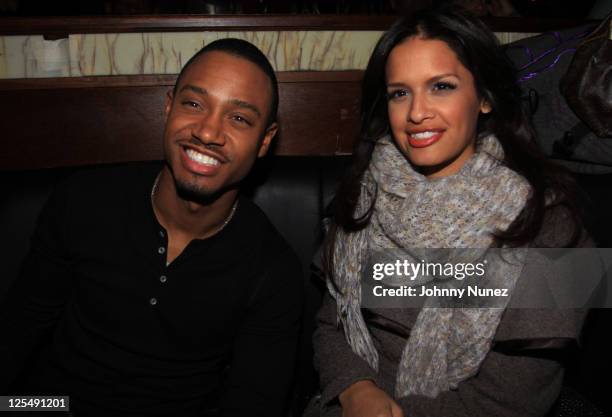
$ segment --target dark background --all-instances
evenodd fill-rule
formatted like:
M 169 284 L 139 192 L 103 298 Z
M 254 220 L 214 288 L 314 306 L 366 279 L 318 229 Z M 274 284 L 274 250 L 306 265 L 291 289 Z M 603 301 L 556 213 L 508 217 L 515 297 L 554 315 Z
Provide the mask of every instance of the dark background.
M 92 0 L 85 1 L 67 0 L 41 2 L 30 0 L 0 0 L 0 16 L 62 16 L 95 15 L 158 14 L 375 14 L 397 14 L 440 3 L 449 3 L 441 0 L 318 0 L 303 1 L 293 0 L 234 0 L 230 1 L 212 0 Z M 597 0 L 564 1 L 556 0 L 454 0 L 479 15 L 540 17 L 545 18 L 560 18 L 585 19 Z

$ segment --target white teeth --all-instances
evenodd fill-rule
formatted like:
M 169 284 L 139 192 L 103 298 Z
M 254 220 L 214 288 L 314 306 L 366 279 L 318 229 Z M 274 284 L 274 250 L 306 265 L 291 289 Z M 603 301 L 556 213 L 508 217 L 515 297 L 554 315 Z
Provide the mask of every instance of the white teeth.
M 186 152 L 187 156 L 192 160 L 198 163 L 205 165 L 209 165 L 214 166 L 219 165 L 219 161 L 211 157 L 198 152 L 192 149 L 187 149 Z
M 422 132 L 411 134 L 412 137 L 416 139 L 427 139 L 432 137 L 438 133 L 439 132 L 429 131 L 424 131 L 426 132 Z

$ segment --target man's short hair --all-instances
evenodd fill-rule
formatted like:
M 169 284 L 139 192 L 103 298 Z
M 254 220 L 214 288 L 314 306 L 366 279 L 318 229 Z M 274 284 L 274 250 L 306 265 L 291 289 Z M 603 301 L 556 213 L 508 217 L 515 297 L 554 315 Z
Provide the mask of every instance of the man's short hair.
M 226 38 L 213 41 L 198 51 L 195 55 L 190 58 L 180 71 L 173 89 L 173 95 L 175 95 L 178 86 L 185 71 L 193 62 L 206 53 L 214 51 L 224 52 L 247 60 L 260 68 L 268 78 L 270 82 L 272 91 L 270 110 L 266 126 L 268 126 L 277 121 L 277 112 L 279 99 L 277 79 L 273 68 L 266 56 L 254 45 L 247 41 L 241 39 L 231 38 Z

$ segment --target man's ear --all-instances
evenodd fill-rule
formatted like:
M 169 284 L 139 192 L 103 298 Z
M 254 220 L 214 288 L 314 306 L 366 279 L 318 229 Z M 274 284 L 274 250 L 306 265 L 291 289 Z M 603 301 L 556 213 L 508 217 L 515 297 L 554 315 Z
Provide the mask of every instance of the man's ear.
M 166 95 L 164 107 L 164 119 L 167 120 L 167 119 L 172 107 L 173 97 L 173 90 L 171 89 L 169 90 L 168 90 Z
M 267 127 L 261 144 L 258 153 L 258 158 L 265 156 L 273 139 L 276 134 L 278 130 L 278 123 L 274 122 Z

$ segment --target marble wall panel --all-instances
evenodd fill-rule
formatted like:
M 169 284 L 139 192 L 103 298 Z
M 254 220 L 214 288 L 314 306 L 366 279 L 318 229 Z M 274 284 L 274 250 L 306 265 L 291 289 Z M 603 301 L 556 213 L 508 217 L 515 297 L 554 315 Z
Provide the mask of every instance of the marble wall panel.
M 248 40 L 257 46 L 266 54 L 277 71 L 312 70 L 344 70 L 364 68 L 371 52 L 381 32 L 373 31 L 267 31 L 265 32 L 226 32 L 111 34 L 70 35 L 70 75 L 75 76 L 95 75 L 164 74 L 177 73 L 187 60 L 203 46 L 219 38 L 232 37 Z
M 44 40 L 42 36 L 6 36 L 0 38 L 0 78 L 26 78 L 57 77 L 70 76 L 69 47 L 67 39 L 62 39 L 55 41 L 50 41 Z

